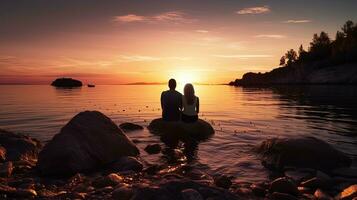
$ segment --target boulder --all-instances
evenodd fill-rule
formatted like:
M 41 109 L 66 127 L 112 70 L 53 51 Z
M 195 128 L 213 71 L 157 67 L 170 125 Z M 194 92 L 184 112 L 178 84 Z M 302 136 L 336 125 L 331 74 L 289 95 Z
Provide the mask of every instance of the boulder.
M 1 151 L 6 154 L 5 155 L 6 161 L 12 161 L 27 160 L 31 161 L 33 160 L 37 160 L 38 153 L 41 147 L 41 143 L 38 141 L 34 139 L 24 135 L 17 134 L 7 131 L 0 129 L 0 146 L 1 144 L 3 150 L 0 150 Z
M 118 126 L 125 132 L 128 132 L 133 131 L 145 129 L 143 127 L 137 124 L 126 122 L 127 123 L 123 123 Z
M 323 141 L 313 137 L 307 137 L 299 136 L 301 137 L 283 138 L 275 138 L 264 141 L 258 146 L 254 149 L 262 155 L 262 162 L 265 167 L 275 169 L 282 169 L 286 166 L 300 167 L 318 169 L 323 170 L 329 170 L 341 167 L 347 167 L 351 165 L 351 159 L 344 153 L 338 150 L 337 150 L 327 143 Z
M 81 172 L 90 171 L 104 166 L 114 162 L 124 156 L 137 156 L 139 152 L 138 148 L 126 136 L 110 118 L 97 111 L 86 111 L 78 114 L 74 117 L 61 129 L 60 133 L 56 134 L 52 140 L 40 151 L 37 167 L 41 174 L 46 175 L 69 175 Z
M 71 87 L 81 87 L 83 85 L 81 81 L 70 78 L 59 78 L 55 80 L 51 83 L 52 86 L 59 87 L 66 87 L 64 88 L 68 87 L 70 88 Z
M 197 122 L 193 123 L 186 123 L 179 121 L 171 122 L 165 121 L 160 118 L 159 119 L 155 119 L 149 124 L 148 129 L 149 129 L 151 133 L 162 136 L 165 135 L 169 135 L 175 137 L 186 137 L 197 140 L 203 140 L 208 138 L 213 135 L 215 131 L 214 130 L 212 126 L 207 122 L 203 120 L 199 119 Z

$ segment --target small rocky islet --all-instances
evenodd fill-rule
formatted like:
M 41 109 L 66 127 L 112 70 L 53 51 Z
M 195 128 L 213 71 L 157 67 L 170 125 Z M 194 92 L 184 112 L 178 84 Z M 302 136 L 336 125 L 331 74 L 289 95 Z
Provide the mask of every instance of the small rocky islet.
M 272 171 L 270 180 L 258 183 L 251 183 L 239 182 L 239 177 L 232 177 L 221 174 L 212 176 L 192 166 L 182 158 L 183 154 L 175 150 L 171 151 L 177 162 L 163 163 L 149 163 L 141 158 L 139 149 L 111 119 L 98 111 L 86 111 L 78 114 L 67 123 L 54 138 L 45 145 L 33 138 L 0 129 L 0 199 L 134 199 L 152 200 L 161 199 L 193 200 L 244 199 L 352 199 L 357 198 L 357 170 L 350 167 L 351 159 L 325 142 L 312 137 L 306 137 L 270 139 L 258 144 L 253 150 L 262 160 L 262 164 Z M 149 144 L 146 149 L 147 153 L 159 153 L 166 154 L 170 150 L 164 149 L 162 144 Z M 143 129 L 136 126 L 125 124 L 131 132 L 134 128 L 137 132 Z

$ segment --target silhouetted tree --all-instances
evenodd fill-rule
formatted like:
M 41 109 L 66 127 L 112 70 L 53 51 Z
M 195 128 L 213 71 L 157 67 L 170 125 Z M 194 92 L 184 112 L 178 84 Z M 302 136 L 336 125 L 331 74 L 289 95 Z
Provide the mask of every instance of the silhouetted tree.
M 292 49 L 287 52 L 280 60 L 280 66 L 285 66 L 283 65 L 289 66 L 295 63 L 303 64 L 306 63 L 318 61 L 325 61 L 330 62 L 336 64 L 340 64 L 346 62 L 353 61 L 357 61 L 357 24 L 349 20 L 342 26 L 341 31 L 337 31 L 334 42 L 333 40 L 332 42 L 327 33 L 322 31 L 320 34 L 314 34 L 308 50 L 306 52 L 301 44 L 298 51 L 298 57 L 296 52 Z
M 317 60 L 320 59 L 327 57 L 330 55 L 330 47 L 331 41 L 327 33 L 323 31 L 319 34 L 321 35 L 314 34 L 313 39 L 313 40 L 310 44 L 310 53 L 312 54 L 313 58 Z
M 285 55 L 285 57 L 287 60 L 287 65 L 289 66 L 297 60 L 297 54 L 295 50 L 294 49 L 290 49 Z
M 285 56 L 282 56 L 280 60 L 280 64 L 278 65 L 283 66 L 286 64 L 285 60 Z

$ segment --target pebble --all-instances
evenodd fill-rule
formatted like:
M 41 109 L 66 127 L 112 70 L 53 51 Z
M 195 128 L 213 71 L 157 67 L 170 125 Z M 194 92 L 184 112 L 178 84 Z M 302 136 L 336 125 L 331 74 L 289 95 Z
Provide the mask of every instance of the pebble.
M 333 200 L 333 198 L 329 195 L 323 191 L 319 189 L 317 189 L 314 194 L 314 196 L 316 199 L 317 200 Z
M 355 184 L 350 186 L 345 189 L 335 197 L 335 199 L 344 200 L 351 200 L 357 198 L 357 184 Z
M 92 183 L 93 186 L 97 188 L 103 188 L 109 186 L 114 186 L 118 184 L 123 181 L 123 178 L 120 176 L 114 173 L 112 173 L 107 176 L 98 178 Z
M 0 162 L 4 162 L 6 159 L 6 149 L 0 145 Z

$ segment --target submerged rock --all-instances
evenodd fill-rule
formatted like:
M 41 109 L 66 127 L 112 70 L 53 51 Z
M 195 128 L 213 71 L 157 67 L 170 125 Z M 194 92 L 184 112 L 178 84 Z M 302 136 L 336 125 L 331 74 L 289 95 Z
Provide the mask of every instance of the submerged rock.
M 137 124 L 126 122 L 127 123 L 123 123 L 118 126 L 125 132 L 128 132 L 133 131 L 145 129 L 143 127 Z
M 27 136 L 22 135 L 13 133 L 11 132 L 0 129 L 0 144 L 3 148 L 2 152 L 7 154 L 5 154 L 4 158 L 5 157 L 7 161 L 31 160 L 36 160 L 38 155 L 39 150 L 41 147 L 41 143 L 38 141 Z
M 176 122 L 169 122 L 165 121 L 160 118 L 159 119 L 155 119 L 149 124 L 148 129 L 149 129 L 151 133 L 159 135 L 170 135 L 174 137 L 186 137 L 191 138 L 197 140 L 203 140 L 208 138 L 213 135 L 215 131 L 214 130 L 212 126 L 207 122 L 203 120 L 199 119 L 197 122 L 193 123 L 185 123 L 180 121 Z
M 59 78 L 57 79 L 51 83 L 52 86 L 59 87 L 80 87 L 82 86 L 82 82 L 78 80 L 70 78 Z
M 338 150 L 337 150 L 327 143 L 323 141 L 313 137 L 295 137 L 293 138 L 277 138 L 269 139 L 261 143 L 255 150 L 262 155 L 263 163 L 266 167 L 276 169 L 281 169 L 287 166 L 302 167 L 318 169 L 323 170 L 329 170 L 341 167 L 347 167 L 351 165 L 351 159 L 344 153 Z
M 140 153 L 137 148 L 115 124 L 112 120 L 103 114 L 97 111 L 86 111 L 78 114 L 67 123 L 61 130 L 43 149 L 40 153 L 37 165 L 39 171 L 44 175 L 70 175 L 79 172 L 93 170 L 113 162 L 124 156 L 136 156 Z

